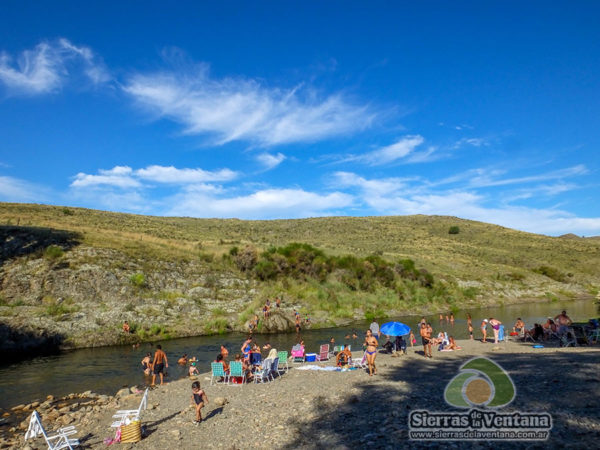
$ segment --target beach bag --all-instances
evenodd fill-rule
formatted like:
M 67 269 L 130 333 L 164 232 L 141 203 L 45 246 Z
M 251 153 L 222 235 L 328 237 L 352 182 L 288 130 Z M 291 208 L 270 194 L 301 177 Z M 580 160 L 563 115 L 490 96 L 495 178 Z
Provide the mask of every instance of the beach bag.
M 141 441 L 141 423 L 139 420 L 131 422 L 129 425 L 121 425 L 121 443 L 136 443 Z

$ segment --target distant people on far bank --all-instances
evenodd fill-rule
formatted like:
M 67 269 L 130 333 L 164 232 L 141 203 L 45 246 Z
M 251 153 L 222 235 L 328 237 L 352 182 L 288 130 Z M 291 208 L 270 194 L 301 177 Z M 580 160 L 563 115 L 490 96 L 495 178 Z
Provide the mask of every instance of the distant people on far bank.
M 129 335 L 130 331 L 130 326 L 128 322 L 129 321 L 124 321 L 122 328 L 123 332 L 128 333 Z

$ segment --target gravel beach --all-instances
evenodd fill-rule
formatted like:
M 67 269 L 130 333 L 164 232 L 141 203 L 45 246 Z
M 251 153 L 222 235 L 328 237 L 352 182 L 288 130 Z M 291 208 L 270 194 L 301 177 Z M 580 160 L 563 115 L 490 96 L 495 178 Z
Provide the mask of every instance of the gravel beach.
M 148 434 L 137 444 L 113 444 L 123 448 L 153 449 L 174 447 L 187 449 L 204 448 L 242 449 L 251 448 L 390 448 L 417 447 L 436 448 L 442 445 L 454 448 L 492 448 L 505 447 L 534 448 L 551 447 L 596 448 L 600 439 L 600 347 L 591 347 L 534 349 L 530 343 L 508 342 L 497 345 L 475 341 L 458 341 L 463 350 L 448 352 L 433 352 L 433 359 L 423 358 L 422 347 L 408 348 L 408 354 L 396 357 L 381 353 L 377 355 L 378 374 L 371 378 L 365 370 L 342 372 L 299 370 L 299 364 L 290 364 L 290 371 L 273 382 L 255 385 L 210 385 L 208 373 L 197 377 L 211 402 L 203 410 L 203 423 L 193 424 L 194 412 L 190 406 L 191 380 L 177 380 L 150 391 L 147 411 L 143 411 L 142 420 Z M 444 403 L 444 388 L 459 371 L 460 366 L 475 356 L 487 356 L 500 365 L 509 373 L 517 389 L 516 399 L 502 411 L 548 411 L 553 417 L 553 427 L 548 442 L 420 442 L 408 440 L 408 414 L 415 409 L 442 411 L 456 410 Z M 26 405 L 12 413 L 26 418 L 32 408 L 39 410 L 47 431 L 67 424 L 76 425 L 82 448 L 103 448 L 105 439 L 115 435 L 110 427 L 112 414 L 118 409 L 137 408 L 142 395 L 120 391 L 117 396 L 109 397 L 87 393 L 64 399 L 52 399 L 38 405 Z M 22 422 L 12 433 L 4 427 L 1 448 L 45 449 L 44 441 L 39 438 L 25 442 Z M 363 352 L 354 352 L 354 357 L 359 358 Z

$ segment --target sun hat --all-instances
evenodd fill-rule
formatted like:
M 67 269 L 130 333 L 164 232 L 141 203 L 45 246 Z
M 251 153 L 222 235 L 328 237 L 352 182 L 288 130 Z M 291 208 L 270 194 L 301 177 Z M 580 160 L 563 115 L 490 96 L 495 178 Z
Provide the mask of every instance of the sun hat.
M 487 323 L 488 321 L 488 319 L 485 319 L 482 321 Z

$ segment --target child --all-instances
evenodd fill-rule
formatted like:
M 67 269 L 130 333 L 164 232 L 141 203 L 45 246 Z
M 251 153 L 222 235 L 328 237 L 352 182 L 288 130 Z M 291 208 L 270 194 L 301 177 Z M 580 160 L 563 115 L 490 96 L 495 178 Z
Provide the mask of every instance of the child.
M 192 362 L 189 368 L 189 376 L 191 377 L 195 375 L 199 375 L 198 368 L 197 370 L 196 363 L 194 362 Z
M 412 330 L 411 329 L 409 336 L 409 340 L 411 348 L 416 344 L 416 339 L 414 334 Z
M 205 405 L 209 403 L 208 399 L 205 392 L 200 388 L 200 382 L 196 381 L 192 383 L 192 392 L 193 392 L 191 400 L 196 412 L 196 417 L 193 423 L 197 425 L 202 421 L 201 410 Z

